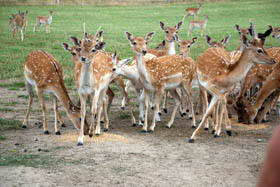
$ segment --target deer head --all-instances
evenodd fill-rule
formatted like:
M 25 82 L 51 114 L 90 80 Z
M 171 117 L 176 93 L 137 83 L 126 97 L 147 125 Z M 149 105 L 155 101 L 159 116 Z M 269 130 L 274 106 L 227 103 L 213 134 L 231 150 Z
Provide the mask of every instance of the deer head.
M 231 36 L 229 35 L 227 36 L 219 42 L 212 41 L 211 37 L 207 35 L 206 36 L 206 41 L 210 48 L 211 47 L 217 47 L 226 48 L 226 44 L 227 44 Z
M 177 34 L 175 35 L 175 39 L 178 44 L 179 50 L 179 54 L 185 56 L 183 57 L 187 57 L 189 55 L 190 49 L 193 44 L 197 43 L 198 39 L 198 37 L 193 37 L 192 40 L 180 40 Z
M 161 29 L 165 32 L 165 39 L 170 42 L 176 41 L 175 40 L 175 34 L 179 32 L 178 31 L 182 25 L 184 23 L 181 21 L 176 25 L 173 27 L 166 27 L 164 23 L 160 21 L 160 25 Z
M 139 55 L 145 55 L 147 52 L 147 46 L 146 46 L 148 42 L 152 39 L 155 33 L 155 32 L 148 33 L 145 37 L 146 38 L 140 37 L 133 37 L 133 35 L 129 32 L 125 32 L 127 38 L 130 44 L 133 48 L 135 52 Z

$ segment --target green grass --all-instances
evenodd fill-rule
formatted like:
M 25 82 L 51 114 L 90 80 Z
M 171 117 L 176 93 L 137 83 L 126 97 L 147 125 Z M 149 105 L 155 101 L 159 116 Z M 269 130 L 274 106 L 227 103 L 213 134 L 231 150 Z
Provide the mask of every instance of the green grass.
M 0 131 L 9 130 L 19 130 L 24 128 L 21 127 L 22 121 L 10 119 L 5 119 L 0 117 Z
M 23 81 L 19 81 L 21 82 L 17 82 L 8 84 L 1 84 L 0 87 L 6 87 L 10 89 L 8 90 L 19 90 L 21 88 L 25 88 L 25 83 Z
M 6 138 L 7 137 L 1 136 L 0 137 L 0 141 L 4 141 Z
M 48 155 L 27 154 L 26 154 L 8 154 L 10 155 L 1 156 L 0 154 L 0 166 L 25 166 L 37 168 L 47 166 L 45 167 L 54 166 L 59 162 L 59 160 L 53 159 L 52 156 Z
M 156 35 L 148 45 L 150 47 L 154 47 L 164 39 L 164 33 L 160 28 L 159 21 L 163 21 L 168 26 L 173 26 L 181 20 L 184 14 L 186 7 L 197 6 L 197 4 L 171 4 L 167 5 L 123 6 L 15 6 L 0 6 L 0 39 L 1 43 L 0 48 L 0 79 L 15 78 L 13 77 L 23 78 L 22 67 L 24 62 L 29 53 L 33 50 L 44 49 L 53 55 L 62 65 L 67 86 L 73 86 L 73 65 L 70 54 L 61 47 L 62 42 L 71 43 L 69 39 L 69 34 L 81 38 L 83 30 L 83 23 L 86 22 L 86 30 L 90 33 L 95 33 L 100 25 L 104 31 L 104 39 L 107 43 L 106 50 L 112 52 L 116 44 L 119 56 L 124 59 L 133 55 L 132 50 L 124 34 L 125 31 L 130 31 L 136 36 L 144 36 L 147 32 L 155 31 Z M 205 3 L 198 18 L 203 19 L 203 14 L 208 14 L 210 18 L 205 33 L 211 36 L 215 40 L 220 40 L 230 33 L 231 37 L 227 47 L 229 51 L 236 49 L 239 44 L 239 40 L 237 32 L 234 25 L 238 24 L 242 27 L 249 27 L 249 20 L 254 19 L 257 32 L 263 32 L 268 28 L 267 25 L 278 26 L 280 18 L 279 9 L 280 5 L 280 1 L 272 0 L 268 0 L 264 2 L 259 0 L 250 0 L 245 1 L 238 1 L 211 3 Z M 19 10 L 28 10 L 28 26 L 24 42 L 12 37 L 8 25 L 8 19 L 9 15 Z M 51 26 L 51 33 L 47 35 L 43 24 L 41 33 L 38 32 L 32 33 L 36 15 L 48 15 L 48 9 L 54 10 L 53 22 Z M 198 42 L 191 50 L 191 56 L 195 59 L 208 47 L 204 36 L 199 38 Z M 188 17 L 179 32 L 180 38 L 187 39 L 191 39 L 187 36 L 188 22 L 194 17 Z M 270 36 L 266 41 L 265 47 L 276 46 L 280 46 L 280 43 Z M 199 30 L 193 30 L 193 36 L 200 36 Z
M 0 105 L 9 106 L 15 106 L 19 103 L 17 101 L 13 101 L 3 102 L 1 100 Z
M 0 106 L 0 111 L 2 112 L 6 112 L 15 111 L 11 108 L 1 108 Z

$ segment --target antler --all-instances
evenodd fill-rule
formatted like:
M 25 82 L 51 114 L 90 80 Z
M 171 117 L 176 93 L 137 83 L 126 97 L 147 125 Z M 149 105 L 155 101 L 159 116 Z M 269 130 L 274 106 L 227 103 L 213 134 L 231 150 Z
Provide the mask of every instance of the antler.
M 254 23 L 253 24 L 253 20 L 251 20 L 250 25 L 250 27 L 252 31 L 252 37 L 255 39 L 257 39 L 257 35 Z

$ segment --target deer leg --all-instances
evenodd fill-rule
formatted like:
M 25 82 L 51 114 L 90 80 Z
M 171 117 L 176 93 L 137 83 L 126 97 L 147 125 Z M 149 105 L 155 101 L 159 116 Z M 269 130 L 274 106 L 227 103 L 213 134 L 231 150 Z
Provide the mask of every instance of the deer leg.
M 62 127 L 66 127 L 60 113 L 59 114 L 58 105 L 58 100 L 53 94 L 53 97 L 55 97 L 55 100 L 56 104 L 55 102 L 56 106 L 57 120 L 57 122 L 61 124 Z
M 189 37 L 190 33 L 192 33 L 193 27 L 191 24 L 189 27 L 188 34 Z
M 163 106 L 162 104 L 163 108 L 163 110 L 166 114 L 167 113 L 168 103 L 168 91 L 165 91 L 163 102 Z
M 91 110 L 91 119 L 92 117 L 91 122 L 89 134 L 91 138 L 93 135 L 94 128 L 95 122 L 94 123 L 95 119 L 95 116 L 97 112 L 98 102 L 100 94 L 100 90 L 96 90 L 94 95 Z M 100 134 L 97 134 L 98 130 L 95 129 L 95 134 L 98 135 Z
M 81 118 L 81 125 L 79 135 L 78 141 L 77 145 L 79 146 L 83 145 L 84 141 L 84 128 L 86 113 L 86 96 L 81 94 L 80 95 L 81 111 L 80 110 Z M 94 117 L 93 116 L 92 121 L 94 121 Z M 90 137 L 93 135 L 89 134 Z
M 117 86 L 118 86 L 121 92 L 125 98 L 126 100 L 127 105 L 128 103 L 129 110 L 131 117 L 131 122 L 133 126 L 136 126 L 136 122 L 132 109 L 129 97 L 128 96 L 127 92 L 126 92 L 124 87 L 125 87 L 123 80 L 121 79 L 123 81 L 118 80 L 117 82 Z
M 97 124 L 95 129 L 95 133 L 96 135 L 100 135 L 101 134 L 100 131 L 101 131 L 100 124 L 102 110 L 103 106 L 104 92 L 105 91 L 101 91 L 101 92 L 98 99 L 97 104 Z M 104 117 L 105 119 L 105 116 Z M 106 120 L 107 122 L 107 119 Z
M 218 101 L 218 96 L 216 95 L 215 94 L 211 101 L 209 107 L 207 109 L 205 114 L 204 114 L 202 119 L 198 127 L 197 128 L 193 133 L 190 139 L 189 138 L 189 143 L 194 143 L 197 137 L 197 136 L 201 129 L 203 125 L 207 119 L 213 111 L 214 108 Z M 215 90 L 212 91 L 215 93 Z
M 34 92 L 33 91 L 31 83 L 30 85 L 27 81 L 25 82 L 27 90 L 29 97 L 28 104 L 28 108 L 26 114 L 26 115 L 23 122 L 22 127 L 25 128 L 27 127 L 29 118 L 30 110 L 31 109 L 34 96 Z
M 143 133 L 147 132 L 148 119 L 148 115 L 149 101 L 149 96 L 148 89 L 147 91 L 144 87 L 144 101 L 145 99 L 144 104 L 145 102 L 144 108 L 145 112 L 144 117 L 144 124 L 141 132 Z
M 107 110 L 108 115 L 109 114 L 112 102 L 115 95 L 111 88 L 109 86 L 106 92 L 106 94 L 107 94 L 109 98 L 106 110 Z
M 203 111 L 203 114 L 205 114 L 208 107 L 208 102 L 207 91 L 203 88 L 200 87 L 202 96 L 201 96 L 203 100 L 203 109 L 202 107 Z M 204 125 L 204 130 L 208 130 L 209 128 L 209 119 L 206 119 L 205 126 Z
M 191 110 L 193 124 L 192 126 L 193 128 L 196 127 L 196 123 L 194 111 L 193 106 L 193 98 L 191 92 L 191 83 L 189 84 L 190 83 L 185 83 L 183 87 L 185 91 L 188 96 L 189 100 L 190 112 Z
M 103 105 L 104 119 L 104 132 L 107 132 L 109 128 L 109 120 L 106 108 L 107 102 L 107 98 L 106 100 L 104 96 L 103 101 Z
M 40 102 L 42 110 L 43 116 L 43 122 L 44 134 L 49 134 L 48 127 L 47 129 L 46 114 L 46 108 L 43 97 L 43 91 L 37 87 L 37 90 L 38 98 Z
M 180 105 L 181 101 L 181 99 L 177 92 L 175 91 L 177 90 L 170 90 L 169 92 L 172 96 L 175 101 L 175 104 L 172 112 L 171 117 L 169 121 L 166 126 L 167 128 L 171 128 L 172 124 L 174 123 L 174 119 L 176 114 L 177 109 Z
M 159 110 L 159 107 L 162 95 L 163 95 L 164 90 L 162 88 L 158 89 L 158 90 L 154 92 L 155 96 L 155 105 L 154 105 L 155 107 L 153 113 L 153 117 L 152 124 L 149 131 L 152 132 L 153 132 L 156 125 L 156 116 Z
M 56 135 L 61 135 L 61 134 L 58 127 L 58 117 L 59 113 L 58 108 L 58 104 L 56 96 L 53 95 L 52 97 L 53 99 L 53 106 L 55 121 L 55 129 Z
M 21 39 L 23 42 L 24 38 L 24 34 L 23 29 L 22 27 L 20 31 L 21 33 Z
M 140 90 L 136 91 L 138 92 L 139 108 L 139 126 L 143 126 L 144 120 L 144 106 L 145 102 L 144 89 L 140 92 Z
M 123 97 L 121 107 L 121 109 L 125 109 L 126 103 L 127 105 L 125 97 Z M 131 84 L 129 80 L 128 80 L 125 85 L 125 90 L 127 94 L 128 92 L 128 88 L 129 90 L 130 84 Z

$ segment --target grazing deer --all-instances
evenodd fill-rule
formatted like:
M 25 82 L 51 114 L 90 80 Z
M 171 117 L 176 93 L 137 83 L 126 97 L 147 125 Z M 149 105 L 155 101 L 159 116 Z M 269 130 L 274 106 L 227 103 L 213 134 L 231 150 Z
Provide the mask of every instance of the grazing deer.
M 78 38 L 71 36 L 70 37 L 70 38 L 74 45 L 75 46 L 71 47 L 66 43 L 62 43 L 62 45 L 64 49 L 72 54 L 72 60 L 74 64 L 74 78 L 76 85 L 76 86 L 79 90 L 79 86 L 82 63 L 80 60 L 81 42 Z M 110 84 L 114 83 L 117 85 L 125 99 L 128 104 L 131 116 L 131 121 L 134 127 L 136 124 L 134 114 L 133 114 L 129 98 L 125 88 L 124 82 L 122 78 L 123 77 L 117 76 L 110 82 Z M 110 111 L 111 104 L 113 100 L 114 96 L 114 92 L 112 91 L 110 87 L 109 86 L 106 93 L 108 96 L 108 100 L 107 113 L 111 112 Z M 99 41 L 100 43 L 100 38 L 102 38 L 103 31 L 98 31 L 95 35 L 91 35 L 87 36 L 91 39 L 92 42 L 97 42 L 95 43 L 96 45 Z M 112 56 L 112 54 L 104 51 L 107 55 L 108 56 Z M 91 101 L 90 95 L 88 95 L 88 100 Z
M 260 41 L 257 37 L 254 25 L 252 22 L 251 24 L 253 40 L 249 42 L 247 36 L 241 34 L 241 55 L 238 61 L 234 64 L 230 64 L 230 57 L 228 53 L 225 49 L 221 48 L 209 48 L 198 58 L 197 63 L 197 75 L 199 82 L 213 97 L 208 108 L 201 121 L 197 129 L 193 133 L 190 139 L 189 138 L 189 143 L 194 143 L 197 136 L 202 127 L 209 116 L 213 111 L 216 105 L 220 106 L 220 110 L 218 112 L 218 124 L 215 129 L 215 137 L 219 137 L 221 130 L 221 126 L 223 115 L 227 114 L 226 101 L 226 95 L 231 89 L 233 85 L 245 78 L 247 73 L 253 65 L 255 63 L 274 64 L 275 62 L 267 53 L 264 49 Z M 231 135 L 231 126 L 229 121 L 226 121 L 226 128 L 228 135 Z
M 46 33 L 50 33 L 50 26 L 52 22 L 53 15 L 53 11 L 51 10 L 49 11 L 50 15 L 48 16 L 37 16 L 36 18 L 36 22 L 33 29 L 33 32 L 35 32 L 36 28 L 39 29 L 39 33 L 41 30 L 40 28 L 41 24 L 46 24 Z
M 191 31 L 195 28 L 199 28 L 200 30 L 201 36 L 203 36 L 203 33 L 206 27 L 207 23 L 209 19 L 209 16 L 208 15 L 204 15 L 205 19 L 206 20 L 196 20 L 190 21 L 189 25 L 188 36 L 191 35 L 189 34 L 193 32 Z
M 255 104 L 251 105 L 252 104 L 247 105 L 245 104 L 242 115 L 243 119 L 242 119 L 244 123 L 253 123 L 254 120 L 258 112 L 258 111 L 262 106 L 265 100 L 275 91 L 279 91 L 280 87 L 279 85 L 280 79 L 280 52 L 280 48 L 278 47 L 274 47 L 269 50 L 269 54 L 277 63 L 273 66 L 272 71 L 267 77 L 263 83 L 261 89 L 259 90 L 257 98 Z
M 273 27 L 273 33 L 272 37 L 276 39 L 280 40 L 280 27 Z
M 186 8 L 186 12 L 185 16 L 187 17 L 190 16 L 194 16 L 194 19 L 197 19 L 198 15 L 199 14 L 202 7 L 202 3 L 199 3 L 199 8 L 195 8 L 191 7 L 190 8 Z
M 50 54 L 43 50 L 39 50 L 37 51 L 32 51 L 28 56 L 23 66 L 24 75 L 25 79 L 26 87 L 29 95 L 28 108 L 23 124 L 24 129 L 28 125 L 28 121 L 31 107 L 33 100 L 34 95 L 32 87 L 34 86 L 37 92 L 40 103 L 42 108 L 43 118 L 43 122 L 44 134 L 50 134 L 47 127 L 46 116 L 46 111 L 45 103 L 43 97 L 43 92 L 48 91 L 52 93 L 54 107 L 55 117 L 55 129 L 56 135 L 61 135 L 58 126 L 59 120 L 61 123 L 61 118 L 58 112 L 57 98 L 61 102 L 68 116 L 76 128 L 79 129 L 81 124 L 80 119 L 80 108 L 74 105 L 69 96 L 65 85 L 63 79 L 62 67 L 56 59 Z M 88 134 L 88 126 L 86 120 L 84 125 L 86 125 L 84 133 Z
M 27 25 L 27 21 L 26 17 L 28 13 L 28 11 L 22 12 L 18 11 L 20 12 L 16 15 L 12 15 L 13 18 L 11 19 L 10 17 L 10 22 L 9 20 L 11 30 L 13 34 L 13 38 L 15 35 L 16 31 L 20 30 L 21 34 L 21 38 L 22 42 L 24 40 L 24 36 Z
M 131 33 L 126 32 L 126 36 L 133 49 L 136 60 L 137 67 L 140 77 L 140 79 L 144 87 L 145 105 L 145 117 L 144 124 L 143 128 L 141 132 L 147 132 L 147 128 L 148 106 L 149 96 L 148 92 L 151 91 L 155 93 L 155 106 L 152 124 L 149 129 L 149 132 L 153 132 L 155 127 L 156 116 L 159 106 L 162 95 L 165 90 L 168 90 L 175 100 L 175 106 L 170 119 L 166 126 L 169 129 L 173 123 L 177 109 L 180 104 L 180 98 L 176 91 L 176 88 L 182 88 L 188 94 L 191 104 L 191 108 L 193 116 L 193 126 L 195 126 L 195 118 L 193 110 L 191 90 L 191 84 L 194 78 L 195 64 L 190 58 L 184 59 L 184 57 L 180 55 L 171 55 L 155 58 L 147 62 L 143 61 L 143 56 L 147 53 L 147 49 L 146 44 L 151 40 L 155 33 L 151 32 L 144 37 L 133 37 Z

